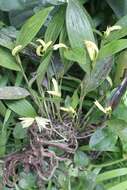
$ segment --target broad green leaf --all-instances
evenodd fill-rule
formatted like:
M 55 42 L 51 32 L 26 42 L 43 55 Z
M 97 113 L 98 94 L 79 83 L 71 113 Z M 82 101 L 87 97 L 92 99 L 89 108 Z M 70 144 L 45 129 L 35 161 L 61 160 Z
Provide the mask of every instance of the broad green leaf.
M 13 134 L 14 138 L 18 139 L 22 139 L 26 137 L 27 137 L 27 130 L 22 127 L 21 123 L 17 123 L 13 131 Z
M 8 80 L 9 82 L 9 77 L 6 75 L 3 76 L 2 74 L 0 77 L 0 87 L 1 87 L 7 86 Z M 16 72 L 19 73 L 22 75 L 22 73 L 20 72 Z
M 118 135 L 122 143 L 124 153 L 125 152 L 127 152 L 127 123 L 125 121 L 117 119 L 112 119 L 108 121 L 107 124 L 114 132 L 117 136 Z M 121 113 L 122 116 L 122 111 Z M 119 110 L 121 111 L 123 110 Z
M 118 107 L 114 110 L 113 114 L 116 118 L 124 121 L 127 122 L 127 106 L 123 105 L 125 104 L 122 104 L 118 105 Z
M 1 47 L 0 48 L 0 66 L 13 70 L 20 71 L 20 69 L 19 64 L 18 66 L 14 57 L 12 55 L 8 50 Z
M 6 126 L 8 121 L 9 121 L 12 111 L 9 109 L 7 109 L 5 115 L 3 123 L 3 128 Z
M 96 178 L 100 172 L 101 170 L 101 168 L 97 168 L 95 169 L 90 172 L 88 172 L 86 177 L 87 181 L 85 188 L 86 186 L 86 188 L 84 189 L 89 190 L 95 190 L 96 184 Z M 83 190 L 84 188 L 82 188 L 79 190 Z M 83 180 L 84 182 L 84 177 Z
M 80 101 L 79 98 L 77 90 L 75 90 L 72 97 L 71 98 L 71 105 L 73 109 L 76 109 Z
M 0 87 L 0 99 L 3 100 L 1 99 L 6 100 L 4 99 L 8 100 L 12 100 L 21 99 L 26 97 L 30 95 L 28 91 L 26 89 L 19 87 L 13 87 L 7 86 L 9 87 Z
M 65 107 L 68 108 L 70 107 L 71 103 L 71 99 L 69 95 L 65 98 L 65 102 L 64 100 L 65 104 Z
M 4 156 L 5 154 L 6 149 L 7 137 L 7 133 L 6 129 L 5 129 L 1 131 L 0 134 L 0 156 Z
M 6 112 L 6 108 L 2 101 L 0 101 L 0 115 L 4 117 Z
M 94 149 L 92 150 L 103 151 L 109 151 L 113 149 L 114 148 L 117 141 L 118 137 L 114 132 L 113 129 L 112 129 L 108 127 L 104 127 L 106 128 L 101 128 L 96 130 L 95 133 L 94 132 L 92 136 L 91 136 L 89 144 L 90 148 Z
M 11 110 L 7 109 L 5 113 L 4 122 L 3 120 L 3 125 L 0 127 L 2 128 L 0 134 L 0 156 L 4 156 L 5 154 L 6 148 L 6 144 L 8 139 L 6 138 L 8 138 L 7 127 L 8 126 L 7 123 L 9 121 L 11 114 Z
M 124 16 L 119 20 L 118 19 L 118 23 L 117 21 L 115 25 L 119 25 L 124 28 L 125 27 L 127 27 L 127 14 Z
M 90 74 L 89 76 L 87 73 L 83 81 L 84 93 L 87 93 L 96 89 L 106 78 L 110 72 L 112 68 L 114 61 L 113 62 L 113 57 L 110 57 L 103 59 L 99 61 L 98 60 L 94 67 L 91 73 Z
M 83 152 L 78 150 L 75 154 L 74 157 L 74 162 L 76 165 L 77 166 L 82 167 L 86 167 L 89 163 L 90 161 L 87 155 Z
M 106 0 L 115 13 L 117 17 L 121 17 L 125 15 L 127 12 L 127 0 L 121 0 L 123 1 L 119 0 Z
M 1 28 L 0 33 L 0 45 L 8 49 L 12 50 L 14 47 L 14 39 L 16 39 L 16 37 L 18 34 L 18 30 L 12 26 L 7 26 L 9 27 L 5 27 Z
M 67 2 L 66 0 L 44 0 L 45 4 L 59 5 L 63 4 Z
M 127 36 L 127 26 L 119 30 L 113 31 L 112 31 L 106 39 L 105 42 L 110 42 L 114 40 L 117 40 L 126 36 Z
M 122 100 L 123 104 L 127 107 L 127 89 L 125 93 L 123 96 Z
M 39 11 L 33 16 L 25 22 L 25 23 L 22 27 L 20 31 L 20 33 L 16 41 L 16 46 L 21 45 L 22 45 L 22 49 L 23 48 L 31 42 L 32 40 L 36 35 L 46 20 L 48 16 L 48 15 L 53 8 L 54 7 L 47 7 L 49 8 L 45 8 Z
M 125 175 L 127 175 L 127 168 L 118 168 L 120 169 L 115 169 L 110 171 L 104 172 L 98 175 L 96 180 L 98 184 L 98 182 L 101 182 L 105 180 L 109 180 L 113 178 L 119 177 Z
M 19 9 L 23 8 L 23 3 L 19 0 L 12 0 L 14 1 L 10 0 L 5 0 L 7 1 L 1 0 L 0 3 L 0 9 L 4 11 L 9 11 L 15 9 Z
M 108 188 L 107 190 L 126 190 L 127 188 L 127 181 L 123 181 L 125 182 L 118 183 L 118 184 L 113 186 L 113 187 Z
M 87 40 L 94 42 L 95 42 L 94 36 L 92 30 L 90 23 L 85 12 L 85 10 L 81 4 L 78 0 L 69 0 L 67 7 L 66 14 L 66 21 L 67 31 L 70 43 L 72 48 L 83 47 L 84 47 L 84 41 Z
M 64 48 L 60 48 L 59 51 L 61 60 L 64 66 L 64 71 L 63 71 L 65 74 L 72 65 L 74 63 L 71 61 L 67 61 L 69 60 L 65 59 L 64 53 L 65 49 Z M 68 38 L 66 28 L 63 24 L 63 27 L 61 31 L 59 39 L 59 43 L 62 43 L 68 45 L 69 41 L 68 43 Z
M 37 114 L 34 108 L 33 107 L 27 100 L 23 99 L 22 100 L 12 101 L 6 101 L 6 104 L 9 108 L 20 116 L 27 117 L 33 117 L 37 116 Z
M 64 19 L 65 15 L 65 7 L 61 7 L 56 13 L 53 17 L 47 28 L 45 35 L 45 42 L 53 41 L 53 43 L 56 41 L 61 31 L 62 27 L 64 23 L 65 17 Z
M 69 61 L 77 62 L 82 69 L 86 72 L 90 70 L 90 64 L 87 64 L 86 59 L 86 52 L 84 48 L 71 48 L 73 49 L 68 49 L 64 51 L 64 55 L 66 59 L 71 60 Z
M 11 50 L 12 49 L 14 48 L 14 44 L 11 39 L 12 38 L 10 38 L 7 36 L 1 33 L 3 32 L 0 32 L 0 33 L 0 46 L 2 46 Z
M 127 39 L 119 39 L 121 40 L 113 41 L 111 42 L 102 47 L 99 52 L 98 58 L 99 60 L 105 58 L 106 58 L 115 54 L 121 51 L 122 50 L 127 48 Z
M 51 59 L 52 53 L 53 52 L 49 52 L 43 57 L 42 58 L 40 64 L 37 70 L 37 74 L 36 78 L 37 76 L 37 81 L 38 85 L 42 85 L 42 82 L 44 78 L 48 67 Z
M 40 0 L 9 0 L 3 1 L 5 0 L 0 0 L 0 10 L 5 11 L 9 11 L 22 10 L 26 8 L 27 10 L 28 8 L 32 9 L 32 7 L 39 5 L 41 3 Z
M 127 69 L 127 50 L 122 51 L 117 57 L 116 64 L 116 69 L 114 79 L 114 86 L 118 86 L 120 84 L 121 80 L 122 79 L 124 75 L 125 69 Z
M 19 185 L 20 189 L 25 190 L 33 190 L 36 188 L 34 188 L 37 180 L 36 177 L 37 179 L 36 175 L 35 175 L 31 172 L 30 174 L 30 171 L 27 175 L 24 171 L 24 174 L 23 171 L 20 175 Z

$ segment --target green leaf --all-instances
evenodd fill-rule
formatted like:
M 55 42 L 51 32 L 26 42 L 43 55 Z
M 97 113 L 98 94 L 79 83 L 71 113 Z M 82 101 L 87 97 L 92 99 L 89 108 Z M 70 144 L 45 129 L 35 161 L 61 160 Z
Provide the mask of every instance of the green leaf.
M 65 59 L 64 53 L 65 49 L 64 48 L 60 48 L 59 51 L 61 60 L 64 66 L 64 72 L 63 70 L 64 73 L 67 72 L 68 69 L 72 66 L 73 62 L 71 61 L 67 61 L 69 60 Z M 64 24 L 63 27 L 61 31 L 59 39 L 59 43 L 62 43 L 68 45 L 68 38 L 66 28 Z
M 118 21 L 115 25 L 120 25 L 122 27 L 127 27 L 127 15 L 124 16 L 119 20 Z
M 113 114 L 115 117 L 116 118 L 124 121 L 127 122 L 127 107 L 123 104 L 122 104 L 118 105 L 118 107 L 114 110 Z
M 87 73 L 83 81 L 83 85 L 84 93 L 87 93 L 96 89 L 106 78 L 110 72 L 112 68 L 114 61 L 113 62 L 113 57 L 109 57 L 102 60 L 98 61 L 97 62 L 94 67 L 91 73 L 90 74 L 89 76 Z
M 20 31 L 20 33 L 16 41 L 16 46 L 21 45 L 22 45 L 22 49 L 23 48 L 31 42 L 32 40 L 36 35 L 46 20 L 48 16 L 48 15 L 51 11 L 54 8 L 52 7 L 47 7 L 49 8 L 45 8 L 39 11 L 33 16 L 25 22 L 25 23 L 22 27 Z
M 34 108 L 33 107 L 27 100 L 23 99 L 22 100 L 14 101 L 7 101 L 5 102 L 9 108 L 20 116 L 27 117 L 33 117 L 37 116 L 37 114 Z
M 115 169 L 110 171 L 104 172 L 98 175 L 96 180 L 97 184 L 99 181 L 99 183 L 105 180 L 109 180 L 113 178 L 119 177 L 125 175 L 127 175 L 127 168 L 118 168 L 120 169 Z
M 93 42 L 95 42 L 95 41 L 91 26 L 87 17 L 85 10 L 81 4 L 78 0 L 69 0 L 67 7 L 66 14 L 66 23 L 68 35 L 70 43 L 72 48 L 83 47 L 84 47 L 84 40 L 89 40 Z
M 67 2 L 66 0 L 44 0 L 45 3 L 55 5 L 59 5 L 63 4 Z
M 125 152 L 127 152 L 127 123 L 125 121 L 117 119 L 111 119 L 111 120 L 107 122 L 107 125 L 113 130 L 116 135 L 118 135 L 122 143 L 124 153 Z
M 14 37 L 15 34 L 17 34 L 17 32 L 15 28 L 11 27 L 5 27 L 7 28 L 2 28 L 0 31 L 0 45 L 8 49 L 12 50 L 14 47 L 14 43 L 12 38 L 11 37 L 12 32 Z
M 36 180 L 36 176 L 31 173 L 25 174 L 27 173 L 21 173 L 21 176 L 19 182 L 19 187 L 24 190 L 30 189 L 28 190 L 33 190 L 37 179 Z
M 121 17 L 125 15 L 127 11 L 127 0 L 121 0 L 123 1 L 119 0 L 106 0 L 110 6 L 113 10 L 117 17 Z
M 113 129 L 107 127 L 103 128 L 97 129 L 90 139 L 89 145 L 91 149 L 92 148 L 93 150 L 102 151 L 109 151 L 113 149 L 114 149 L 115 145 L 117 141 L 118 137 L 114 132 Z
M 6 144 L 8 139 L 8 135 L 7 130 L 8 124 L 7 124 L 9 121 L 11 114 L 11 110 L 7 109 L 5 113 L 4 122 L 3 120 L 3 125 L 0 127 L 2 128 L 0 134 L 0 156 L 4 156 L 6 151 Z
M 99 52 L 98 58 L 99 60 L 113 55 L 121 51 L 122 50 L 127 48 L 127 39 L 119 39 L 121 40 L 113 41 L 111 42 L 102 47 Z
M 5 155 L 6 147 L 7 137 L 7 133 L 6 129 L 5 129 L 1 131 L 0 136 L 0 156 L 4 156 Z
M 71 61 L 77 62 L 82 69 L 86 72 L 88 72 L 90 69 L 90 64 L 87 64 L 86 59 L 86 52 L 84 48 L 71 48 L 73 49 L 68 49 L 64 51 L 64 54 L 65 58 Z
M 22 2 L 19 0 L 12 0 L 14 1 L 10 0 L 5 0 L 7 1 L 1 0 L 0 3 L 0 9 L 4 11 L 9 11 L 15 9 L 19 9 L 24 8 L 22 6 Z
M 40 4 L 40 1 L 38 0 L 9 0 L 3 1 L 5 0 L 0 0 L 0 10 L 5 11 L 14 11 L 18 10 L 19 12 L 19 10 L 28 9 L 28 8 L 33 9 L 31 8 Z
M 22 139 L 26 137 L 27 137 L 27 130 L 22 127 L 21 123 L 17 123 L 13 131 L 13 134 L 14 138 L 18 139 Z
M 74 156 L 74 162 L 76 165 L 77 166 L 82 167 L 86 167 L 89 163 L 90 161 L 88 157 L 85 153 L 81 151 L 77 151 Z
M 121 29 L 120 30 L 112 31 L 106 39 L 105 42 L 110 42 L 114 40 L 117 40 L 126 36 L 127 34 L 127 27 Z
M 0 58 L 1 62 L 0 60 L 0 66 L 13 70 L 20 71 L 20 69 L 19 64 L 18 66 L 15 59 L 8 50 L 1 47 L 0 48 Z
M 120 183 L 116 185 L 114 185 L 114 186 L 107 189 L 108 190 L 126 190 L 127 188 L 127 181 L 125 181 Z
M 11 116 L 12 111 L 9 109 L 7 109 L 6 112 L 3 123 L 3 128 L 6 126 Z
M 124 75 L 125 69 L 127 69 L 127 50 L 125 50 L 121 52 L 117 57 L 116 63 L 116 67 L 114 79 L 114 86 L 118 86 L 121 82 L 121 80 Z
M 61 7 L 56 13 L 53 17 L 47 28 L 45 35 L 45 42 L 53 41 L 53 43 L 56 41 L 62 29 L 64 23 L 65 17 L 64 19 L 65 15 L 65 7 Z
M 78 105 L 80 100 L 79 99 L 78 95 L 77 90 L 75 90 L 72 97 L 71 98 L 71 105 L 73 109 L 76 109 Z
M 21 99 L 26 97 L 30 95 L 28 91 L 26 89 L 19 87 L 0 87 L 0 99 L 3 100 L 1 99 L 6 100 L 4 99 L 9 100 Z
M 38 85 L 42 85 L 42 82 L 45 76 L 45 74 L 49 65 L 51 59 L 52 53 L 53 52 L 48 52 L 44 57 L 43 56 L 39 66 L 37 70 L 37 74 L 36 78 L 37 76 L 37 81 Z
M 71 99 L 69 95 L 67 96 L 66 96 L 65 100 L 64 104 L 65 102 L 65 107 L 68 108 L 70 107 L 71 103 Z
M 6 108 L 2 101 L 0 101 L 0 115 L 4 117 L 6 112 Z

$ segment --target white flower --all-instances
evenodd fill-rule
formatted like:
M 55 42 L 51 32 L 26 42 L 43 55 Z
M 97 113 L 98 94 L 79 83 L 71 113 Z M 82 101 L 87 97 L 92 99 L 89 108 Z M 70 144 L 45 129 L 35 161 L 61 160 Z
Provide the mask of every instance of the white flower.
M 45 126 L 49 125 L 50 121 L 50 120 L 45 118 L 39 117 L 35 117 L 35 120 L 39 129 L 39 132 L 43 131 L 41 130 L 48 128 Z
M 27 128 L 33 124 L 34 120 L 34 118 L 30 117 L 25 117 L 21 118 L 18 118 L 21 120 L 21 124 L 23 128 Z
M 41 130 L 45 128 L 46 130 L 47 127 L 45 126 L 49 125 L 50 121 L 50 120 L 45 118 L 39 117 L 31 118 L 33 117 L 25 117 L 21 118 L 18 118 L 21 120 L 21 124 L 23 128 L 27 128 L 31 126 L 35 121 L 39 129 L 39 132 L 43 131 Z

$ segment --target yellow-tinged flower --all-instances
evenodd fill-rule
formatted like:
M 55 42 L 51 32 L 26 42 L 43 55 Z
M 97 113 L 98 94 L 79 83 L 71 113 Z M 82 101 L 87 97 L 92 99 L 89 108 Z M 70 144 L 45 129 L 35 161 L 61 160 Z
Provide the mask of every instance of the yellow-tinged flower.
M 39 40 L 35 40 L 41 44 L 37 47 L 36 52 L 36 54 L 39 56 L 43 56 L 43 52 L 44 54 L 51 45 L 52 43 L 52 41 L 50 41 L 46 43 L 41 39 L 37 39 Z
M 59 87 L 57 82 L 53 77 L 52 81 L 54 89 L 53 91 L 46 91 L 50 94 L 56 96 L 61 97 L 61 92 L 59 91 Z
M 43 46 L 42 48 L 42 45 L 39 45 L 36 49 L 36 53 L 38 56 L 42 56 L 43 55 L 42 50 Z
M 109 83 L 112 88 L 113 84 L 112 79 L 108 76 L 106 79 Z
M 113 31 L 122 29 L 122 27 L 118 25 L 113 25 L 115 26 L 107 27 L 107 28 L 105 32 L 104 33 L 105 37 L 108 37 L 111 32 Z
M 97 106 L 99 110 L 106 114 L 110 113 L 112 110 L 112 108 L 110 107 L 104 108 L 97 100 L 94 102 L 96 106 Z
M 12 55 L 14 56 L 22 49 L 22 45 L 19 45 L 15 47 L 12 51 Z
M 53 45 L 53 50 L 58 50 L 59 48 L 63 48 L 68 49 L 68 48 L 65 44 L 61 43 Z
M 71 106 L 69 107 L 60 107 L 60 110 L 71 113 L 75 114 L 76 112 Z
M 90 41 L 85 41 L 85 43 L 89 56 L 92 62 L 93 61 L 94 61 L 97 57 L 99 51 L 98 48 L 94 42 Z
M 35 40 L 38 42 L 44 47 L 46 43 L 45 44 L 44 40 L 40 39 Z

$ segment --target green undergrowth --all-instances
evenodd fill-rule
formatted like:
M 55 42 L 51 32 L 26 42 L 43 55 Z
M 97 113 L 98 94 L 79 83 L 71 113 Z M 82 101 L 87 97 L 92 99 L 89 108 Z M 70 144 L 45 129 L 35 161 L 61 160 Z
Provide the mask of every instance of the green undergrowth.
M 40 189 L 51 190 L 127 190 L 127 94 L 126 90 L 127 82 L 126 76 L 127 64 L 127 0 L 109 0 L 102 1 L 96 0 L 30 0 L 24 1 L 18 0 L 0 0 L 0 106 L 0 189 L 5 190 L 36 190 Z

